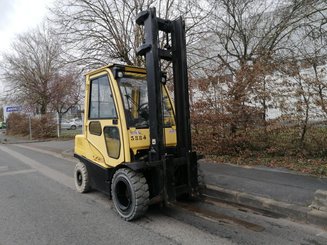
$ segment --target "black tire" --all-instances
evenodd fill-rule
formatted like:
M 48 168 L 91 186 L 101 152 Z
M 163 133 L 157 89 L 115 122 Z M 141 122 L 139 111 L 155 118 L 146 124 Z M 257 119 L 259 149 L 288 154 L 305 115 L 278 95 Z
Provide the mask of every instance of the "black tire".
M 90 184 L 88 172 L 86 166 L 81 162 L 80 162 L 76 164 L 74 174 L 74 179 L 76 190 L 81 193 L 85 193 L 89 191 L 90 189 Z
M 148 208 L 149 202 L 149 190 L 148 185 L 145 178 L 142 173 L 136 172 L 130 169 L 123 168 L 117 170 L 113 177 L 111 191 L 112 195 L 112 199 L 116 210 L 119 214 L 124 220 L 129 221 L 136 219 L 144 215 Z
M 69 128 L 72 130 L 76 130 L 76 125 L 73 125 Z

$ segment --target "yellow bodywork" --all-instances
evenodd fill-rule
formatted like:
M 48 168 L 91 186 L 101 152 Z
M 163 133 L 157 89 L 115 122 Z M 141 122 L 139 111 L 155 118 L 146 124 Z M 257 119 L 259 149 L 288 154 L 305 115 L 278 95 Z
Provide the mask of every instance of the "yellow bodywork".
M 105 168 L 114 167 L 122 163 L 127 163 L 132 161 L 131 151 L 134 155 L 140 150 L 144 150 L 149 149 L 150 144 L 149 135 L 149 128 L 144 128 L 140 129 L 134 128 L 128 128 L 125 115 L 124 105 L 118 84 L 110 69 L 112 64 L 90 72 L 86 74 L 84 122 L 83 130 L 83 134 L 75 136 L 75 146 L 74 153 L 83 157 Z M 91 80 L 103 76 L 108 76 L 109 83 L 112 93 L 114 103 L 117 114 L 117 118 L 113 119 L 89 119 L 90 84 Z M 166 146 L 176 146 L 176 130 L 175 126 L 164 129 L 164 142 Z M 135 76 L 141 76 L 145 77 L 145 69 L 136 67 L 125 66 L 125 73 Z M 119 133 L 119 139 L 105 137 L 105 127 L 117 128 Z M 100 123 L 101 129 L 100 135 L 90 133 L 90 129 L 89 125 L 93 122 Z M 167 105 L 172 107 L 171 113 L 174 114 L 171 99 L 165 87 L 163 93 L 169 99 Z M 134 101 L 137 101 L 137 94 L 132 94 Z M 173 120 L 173 114 L 171 118 L 166 120 Z M 132 113 L 136 113 L 135 109 Z

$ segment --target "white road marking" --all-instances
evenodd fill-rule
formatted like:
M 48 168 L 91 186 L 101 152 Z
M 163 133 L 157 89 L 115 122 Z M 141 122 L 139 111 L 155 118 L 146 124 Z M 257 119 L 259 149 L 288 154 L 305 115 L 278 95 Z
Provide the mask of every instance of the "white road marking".
M 8 166 L 0 166 L 0 172 L 8 171 Z
M 74 181 L 73 178 L 66 175 L 58 171 L 44 165 L 22 154 L 12 150 L 5 146 L 0 145 L 0 149 L 23 163 L 31 168 L 36 170 L 41 173 L 47 177 L 56 181 L 72 189 L 75 189 L 74 185 Z
M 327 238 L 327 232 L 320 232 L 322 233 L 318 233 L 316 236 Z
M 75 191 L 74 179 L 72 176 L 68 176 L 58 171 L 46 166 L 41 163 L 36 161 L 17 152 L 9 149 L 8 147 L 2 146 L 0 144 L 0 150 L 1 150 L 9 154 L 13 157 L 30 167 L 33 169 L 29 171 L 31 171 L 38 172 L 53 180 L 62 184 L 74 190 Z M 108 197 L 104 195 L 97 192 L 92 192 L 87 195 L 89 198 L 110 208 L 112 208 L 112 202 L 109 202 Z M 25 147 L 25 146 L 21 148 L 27 148 L 27 149 L 31 148 L 31 150 L 35 150 L 35 148 L 29 147 Z M 53 154 L 49 154 L 53 156 L 55 155 Z M 42 152 L 45 153 L 47 152 Z
M 8 172 L 0 173 L 0 176 L 7 176 L 21 174 L 30 173 L 37 172 L 37 170 L 33 169 L 27 169 L 29 170 L 24 170 L 12 171 Z
M 63 159 L 67 161 L 70 161 L 75 163 L 79 161 L 73 159 L 67 158 L 58 153 L 55 153 L 50 151 L 37 148 L 24 145 L 18 144 L 14 145 L 21 148 L 23 148 L 38 152 L 45 154 L 51 155 L 57 158 Z

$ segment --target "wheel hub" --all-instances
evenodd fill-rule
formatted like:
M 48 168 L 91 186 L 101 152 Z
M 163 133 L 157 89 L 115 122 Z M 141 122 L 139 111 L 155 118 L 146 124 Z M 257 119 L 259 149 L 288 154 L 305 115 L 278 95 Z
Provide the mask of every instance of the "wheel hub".
M 81 172 L 79 171 L 77 171 L 76 176 L 77 180 L 77 184 L 80 186 L 81 186 L 83 182 L 83 178 Z
M 122 178 L 117 181 L 117 184 L 115 189 L 117 196 L 117 197 L 119 209 L 123 211 L 127 211 L 131 206 L 132 202 L 132 196 L 130 187 L 126 179 Z

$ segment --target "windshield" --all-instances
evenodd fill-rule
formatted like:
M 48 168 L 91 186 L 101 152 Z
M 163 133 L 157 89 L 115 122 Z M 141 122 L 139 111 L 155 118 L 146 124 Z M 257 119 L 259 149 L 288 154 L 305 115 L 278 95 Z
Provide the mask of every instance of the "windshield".
M 137 77 L 126 77 L 120 78 L 118 82 L 122 96 L 125 109 L 125 114 L 127 122 L 129 127 L 142 128 L 149 128 L 149 118 L 148 99 L 147 82 L 144 76 L 139 78 Z M 163 86 L 163 98 L 162 102 L 163 110 L 164 127 L 170 127 L 175 125 L 173 110 L 166 90 Z

